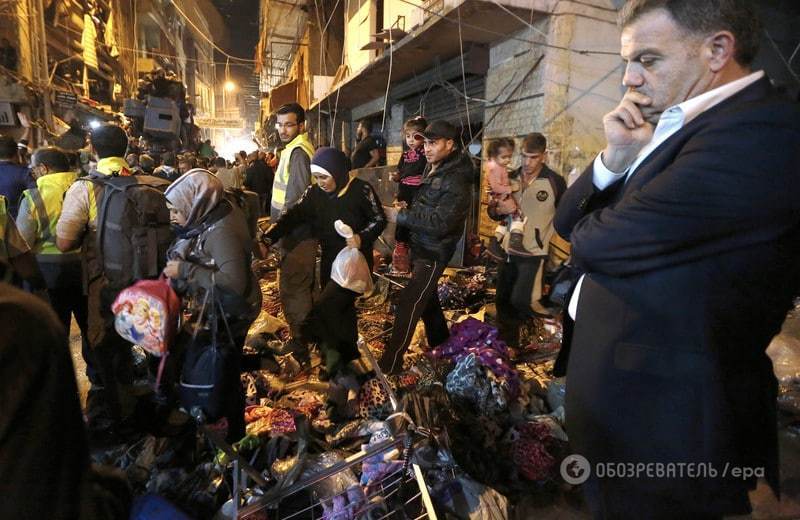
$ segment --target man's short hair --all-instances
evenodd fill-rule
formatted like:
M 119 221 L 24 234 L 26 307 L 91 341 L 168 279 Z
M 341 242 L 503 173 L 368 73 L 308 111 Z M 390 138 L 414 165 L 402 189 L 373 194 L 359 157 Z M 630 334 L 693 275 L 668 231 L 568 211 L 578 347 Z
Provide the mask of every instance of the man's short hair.
M 302 106 L 296 103 L 290 103 L 282 105 L 276 112 L 276 115 L 283 115 L 293 113 L 296 115 L 297 120 L 297 124 L 305 122 L 305 111 Z
M 751 0 L 629 0 L 621 10 L 619 16 L 619 23 L 623 28 L 629 25 L 646 13 L 659 9 L 667 11 L 679 27 L 691 34 L 704 37 L 720 30 L 727 30 L 735 36 L 735 46 L 734 59 L 741 65 L 746 66 L 751 64 L 758 53 L 760 41 L 761 24 Z
M 162 155 L 162 162 L 165 166 L 172 167 L 176 167 L 176 156 L 174 152 L 167 152 Z
M 226 160 L 222 157 L 219 157 L 219 156 L 214 159 L 213 164 L 214 166 L 219 167 L 225 168 L 226 166 Z
M 35 166 L 40 164 L 45 166 L 50 170 L 54 172 L 65 172 L 70 170 L 70 163 L 69 159 L 63 150 L 57 147 L 52 146 L 37 148 L 32 155 L 32 162 Z
M 145 172 L 152 173 L 155 167 L 155 160 L 150 155 L 146 154 L 139 155 L 139 165 Z
M 524 139 L 522 145 L 522 153 L 544 153 L 547 148 L 547 139 L 543 134 L 536 132 L 527 135 Z
M 129 140 L 125 131 L 120 127 L 113 124 L 106 123 L 93 128 L 90 133 L 91 142 L 92 146 L 100 159 L 111 157 L 124 157 L 127 149 Z
M 0 135 L 0 159 L 11 159 L 17 155 L 18 149 L 16 141 L 10 136 Z
M 372 132 L 372 119 L 368 118 L 364 118 L 360 120 L 359 119 L 358 124 L 364 127 L 368 132 Z
M 77 170 L 80 166 L 80 152 L 73 150 L 65 150 L 64 152 L 68 160 L 69 164 L 69 170 Z
M 513 140 L 509 138 L 498 138 L 500 139 L 495 139 L 489 142 L 487 149 L 487 156 L 491 158 L 493 157 L 497 157 L 499 153 L 501 148 L 508 148 L 513 152 L 515 148 L 515 144 Z

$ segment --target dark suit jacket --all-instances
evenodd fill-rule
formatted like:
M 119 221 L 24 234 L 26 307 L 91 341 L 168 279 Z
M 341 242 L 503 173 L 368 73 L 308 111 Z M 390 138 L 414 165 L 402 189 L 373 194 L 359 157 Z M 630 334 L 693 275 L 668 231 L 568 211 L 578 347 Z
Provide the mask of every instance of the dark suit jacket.
M 567 368 L 567 424 L 573 448 L 593 462 L 709 462 L 721 473 L 726 465 L 760 467 L 775 491 L 778 487 L 776 415 L 776 380 L 765 349 L 780 327 L 800 284 L 800 107 L 776 97 L 766 77 L 695 118 L 651 153 L 626 184 L 620 181 L 600 192 L 593 187 L 591 165 L 566 193 L 554 218 L 557 231 L 572 242 L 573 260 L 586 273 L 579 301 Z M 589 483 L 603 493 L 600 508 L 608 514 L 645 518 L 637 500 L 658 495 L 682 503 L 703 504 L 711 514 L 735 513 L 747 508 L 746 481 L 730 477 L 726 478 L 598 480 Z

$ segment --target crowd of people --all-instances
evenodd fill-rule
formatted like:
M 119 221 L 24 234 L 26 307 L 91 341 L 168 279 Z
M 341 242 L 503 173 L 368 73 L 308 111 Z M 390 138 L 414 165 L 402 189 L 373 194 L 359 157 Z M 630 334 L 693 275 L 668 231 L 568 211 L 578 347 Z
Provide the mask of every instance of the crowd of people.
M 698 3 L 635 0 L 621 11 L 625 93 L 618 106 L 603 118 L 606 147 L 571 187 L 547 163 L 547 139 L 542 133 L 488 143 L 485 167 L 490 193 L 489 214 L 498 224 L 488 249 L 498 265 L 496 300 L 498 336 L 510 346 L 518 348 L 520 324 L 534 316 L 551 315 L 543 290 L 545 262 L 555 232 L 571 241 L 572 257 L 563 270 L 570 282 L 563 310 L 564 338 L 555 371 L 568 377 L 566 425 L 573 451 L 593 461 L 730 464 L 761 469 L 768 484 L 778 490 L 775 379 L 765 351 L 800 288 L 800 185 L 797 181 L 800 109 L 776 93 L 763 71 L 750 70 L 758 47 L 758 20 L 743 1 L 718 2 L 713 12 Z M 437 295 L 437 284 L 464 234 L 476 181 L 476 161 L 463 148 L 460 130 L 447 121 L 412 117 L 403 127 L 404 151 L 390 178 L 399 184 L 396 200 L 381 200 L 373 187 L 350 172 L 381 162 L 380 146 L 361 125 L 354 155 L 310 141 L 304 108 L 293 102 L 278 108 L 275 128 L 282 144 L 279 156 L 259 151 L 227 160 L 216 155 L 209 141 L 196 153 L 149 155 L 137 151 L 123 128 L 107 123 L 90 130 L 88 171 L 81 171 L 80 155 L 51 145 L 34 150 L 27 165 L 13 139 L 0 136 L 0 256 L 5 280 L 45 299 L 49 306 L 4 283 L 0 307 L 10 332 L 0 340 L 0 360 L 9 377 L 0 384 L 0 402 L 13 404 L 0 423 L 0 460 L 17 460 L 14 466 L 49 469 L 46 476 L 85 474 L 88 466 L 64 332 L 74 318 L 81 331 L 90 389 L 87 416 L 90 434 L 121 436 L 135 428 L 130 349 L 115 328 L 111 304 L 140 275 L 165 279 L 181 299 L 184 321 L 163 374 L 161 409 L 171 410 L 180 403 L 178 383 L 200 335 L 209 331 L 208 306 L 219 310 L 218 332 L 227 336 L 215 384 L 225 389 L 213 420 L 231 442 L 243 438 L 244 395 L 239 377 L 245 335 L 261 308 L 262 295 L 251 259 L 277 250 L 280 300 L 290 333 L 287 350 L 301 369 L 309 369 L 311 349 L 319 349 L 325 379 L 348 378 L 350 362 L 359 357 L 356 300 L 365 289 L 342 280 L 334 265 L 345 248 L 359 251 L 371 272 L 374 244 L 391 223 L 395 228 L 394 269 L 406 278 L 378 369 L 385 374 L 398 374 L 420 318 L 430 347 L 443 344 L 451 334 Z M 597 518 L 717 518 L 747 512 L 754 478 L 605 478 L 593 472 L 584 485 L 587 504 Z M 49 461 L 19 438 L 40 428 L 60 428 L 70 433 L 58 440 L 76 447 Z M 81 505 L 81 479 L 48 487 L 54 519 L 76 517 Z M 162 201 L 150 214 L 114 216 L 112 193 L 141 187 L 140 200 Z M 25 490 L 13 504 L 0 504 L 3 517 L 28 510 L 42 495 Z M 244 189 L 258 194 L 257 215 L 235 193 Z M 129 252 L 120 254 L 118 236 L 136 237 Z M 256 231 L 253 219 L 269 215 L 269 221 Z M 2 482 L 15 481 L 3 462 Z M 41 408 L 56 405 L 59 418 Z M 521 167 L 511 170 L 516 153 Z

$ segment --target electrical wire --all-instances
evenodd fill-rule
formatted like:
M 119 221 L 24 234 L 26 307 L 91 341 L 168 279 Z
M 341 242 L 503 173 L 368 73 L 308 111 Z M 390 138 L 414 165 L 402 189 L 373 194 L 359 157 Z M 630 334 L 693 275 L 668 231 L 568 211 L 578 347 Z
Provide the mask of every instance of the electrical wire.
M 218 46 L 214 41 L 206 36 L 204 32 L 195 25 L 192 21 L 180 8 L 174 0 L 170 0 L 170 2 L 176 10 L 197 32 L 217 50 L 225 56 L 226 58 L 250 63 L 255 63 L 256 60 L 237 57 L 231 55 Z
M 765 27 L 764 32 L 766 36 L 773 48 L 773 49 L 785 66 L 788 71 L 792 76 L 797 83 L 800 84 L 800 78 L 791 66 L 791 62 L 786 59 L 778 46 Z M 797 52 L 796 49 L 792 56 L 794 57 L 794 54 Z
M 600 55 L 609 55 L 618 56 L 620 53 L 613 51 L 607 51 L 583 49 L 575 49 L 567 47 L 540 42 L 512 36 L 479 26 L 463 22 L 463 26 L 484 32 L 485 33 L 533 45 L 539 45 L 543 47 L 572 52 L 583 55 L 595 54 Z M 422 5 L 416 4 L 408 0 L 398 0 L 404 3 L 416 7 L 424 11 L 448 22 L 452 24 L 457 24 L 458 22 L 447 17 Z
M 182 58 L 176 55 L 151 51 L 143 51 L 135 48 L 118 45 L 116 49 L 130 51 L 137 53 L 146 53 L 147 55 L 168 58 L 175 60 L 182 59 L 191 62 L 212 65 L 225 65 L 227 61 L 204 60 L 186 57 Z M 79 36 L 83 34 L 80 31 L 64 25 L 59 25 L 58 28 L 65 30 Z M 252 65 L 248 63 L 240 63 L 232 62 L 231 66 L 245 67 L 252 68 Z
M 338 111 L 339 95 L 341 90 L 341 85 L 338 85 L 336 93 L 336 99 L 335 101 L 331 124 L 331 137 L 330 146 L 333 146 L 333 141 L 335 130 L 335 124 L 336 118 Z M 341 63 L 340 68 L 344 66 L 346 55 L 346 45 L 343 45 Z M 350 0 L 345 0 L 345 14 L 349 12 Z M 345 44 L 347 42 L 342 42 Z
M 391 31 L 395 24 L 391 24 L 393 25 L 389 28 L 389 44 L 390 48 L 389 59 L 389 68 L 386 87 L 384 97 L 384 102 L 382 119 L 381 130 L 381 134 L 383 134 L 385 126 L 386 115 L 386 111 L 388 106 L 388 96 L 391 83 L 392 72 L 393 64 L 393 43 L 394 39 L 392 38 Z
M 509 14 L 513 17 L 527 26 L 532 30 L 537 33 L 538 33 L 546 38 L 548 37 L 548 35 L 525 20 L 504 6 L 496 0 L 491 0 L 493 4 L 497 5 L 499 7 L 504 11 Z M 530 10 L 533 12 L 533 9 Z
M 463 48 L 462 27 L 460 9 L 460 5 L 457 8 L 458 19 L 460 59 L 462 76 L 462 83 L 464 91 L 464 102 L 466 111 L 467 125 L 469 129 L 470 137 L 472 143 L 473 134 L 470 115 L 469 104 L 469 99 L 467 95 L 467 91 L 465 71 L 464 55 Z

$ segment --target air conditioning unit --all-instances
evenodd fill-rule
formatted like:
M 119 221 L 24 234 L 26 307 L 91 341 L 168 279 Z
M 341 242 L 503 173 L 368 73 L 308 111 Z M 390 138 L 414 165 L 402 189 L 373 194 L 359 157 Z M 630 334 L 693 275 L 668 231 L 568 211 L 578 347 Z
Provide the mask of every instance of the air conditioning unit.
M 174 100 L 166 98 L 159 98 L 148 96 L 147 106 L 145 111 L 144 132 L 155 136 L 164 137 L 178 137 L 181 123 L 178 107 Z

